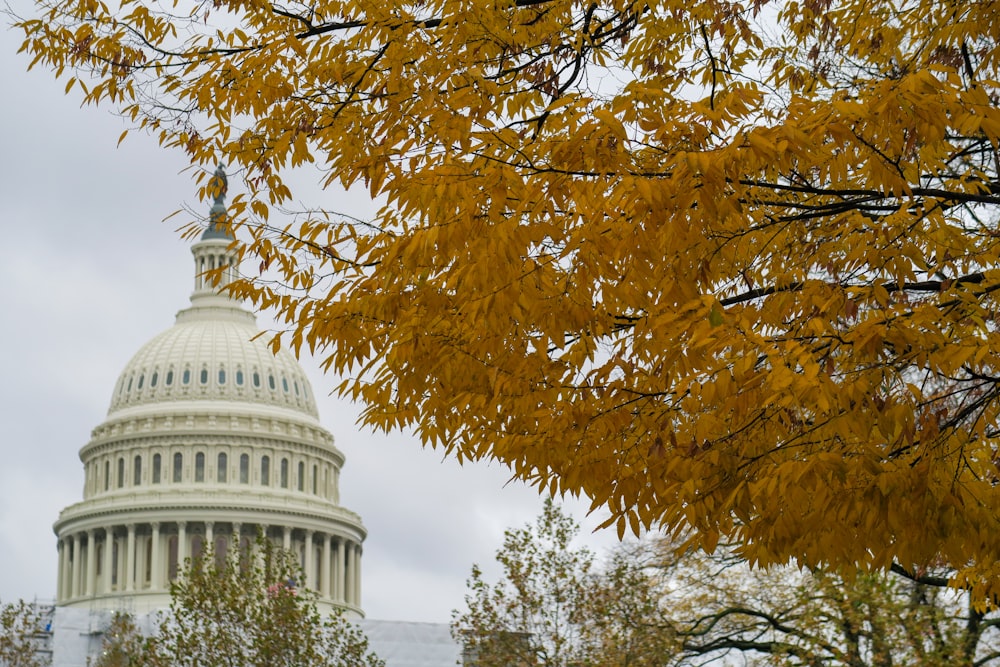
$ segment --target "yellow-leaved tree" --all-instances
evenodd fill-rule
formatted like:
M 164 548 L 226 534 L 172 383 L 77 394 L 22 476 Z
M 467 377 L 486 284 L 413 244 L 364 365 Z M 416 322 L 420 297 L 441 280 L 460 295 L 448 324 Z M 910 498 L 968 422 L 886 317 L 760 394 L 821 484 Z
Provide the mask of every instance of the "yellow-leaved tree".
M 539 487 L 587 495 L 621 532 L 652 526 L 690 533 L 709 550 L 723 537 L 753 563 L 829 564 L 877 568 L 952 565 L 978 596 L 1000 591 L 1000 476 L 997 469 L 1000 333 L 997 329 L 1000 237 L 999 3 L 985 0 L 557 0 L 36 0 L 35 15 L 18 18 L 28 56 L 81 91 L 85 102 L 109 105 L 191 158 L 207 196 L 215 160 L 227 162 L 247 187 L 230 205 L 231 226 L 267 282 L 252 274 L 234 290 L 286 318 L 285 345 L 317 349 L 376 428 L 413 428 L 423 441 L 465 459 L 496 458 Z M 294 197 L 286 182 L 289 168 L 312 165 L 324 187 L 366 188 L 384 207 L 363 222 L 335 215 L 335 202 L 308 202 L 317 213 L 289 219 L 275 213 Z

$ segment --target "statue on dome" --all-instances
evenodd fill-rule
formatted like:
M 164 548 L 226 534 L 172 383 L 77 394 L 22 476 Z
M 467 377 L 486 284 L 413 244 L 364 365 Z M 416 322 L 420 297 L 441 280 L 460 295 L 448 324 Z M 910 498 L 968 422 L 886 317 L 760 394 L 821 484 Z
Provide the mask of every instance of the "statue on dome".
M 225 171 L 225 165 L 220 163 L 209 181 L 208 190 L 213 196 L 215 204 L 222 205 L 228 189 L 228 180 Z

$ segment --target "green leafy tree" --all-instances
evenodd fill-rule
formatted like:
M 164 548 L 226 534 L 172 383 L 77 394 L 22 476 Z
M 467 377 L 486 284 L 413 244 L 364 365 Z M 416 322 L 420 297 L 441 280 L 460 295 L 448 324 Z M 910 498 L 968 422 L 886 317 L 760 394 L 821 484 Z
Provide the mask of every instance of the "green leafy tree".
M 452 635 L 465 647 L 467 661 L 476 667 L 656 667 L 669 651 L 674 639 L 650 623 L 658 617 L 659 594 L 653 569 L 638 567 L 637 552 L 621 551 L 604 569 L 595 567 L 594 553 L 572 544 L 580 529 L 577 523 L 549 499 L 534 524 L 506 531 L 502 547 L 496 553 L 496 561 L 501 567 L 501 579 L 495 583 L 487 583 L 479 566 L 474 566 L 468 584 L 465 610 L 453 612 Z
M 547 500 L 542 513 L 533 525 L 506 531 L 502 547 L 495 554 L 503 572 L 501 580 L 494 585 L 486 581 L 480 568 L 474 565 L 468 585 L 465 611 L 453 613 L 452 631 L 454 638 L 465 646 L 466 654 L 476 667 L 566 667 L 585 663 L 586 654 L 578 621 L 584 611 L 593 561 L 593 554 L 585 548 L 573 548 L 571 543 L 579 527 L 551 501 Z
M 209 552 L 192 561 L 186 571 L 173 585 L 170 609 L 152 636 L 141 640 L 134 625 L 127 619 L 119 619 L 106 639 L 99 667 L 380 667 L 384 664 L 368 648 L 367 640 L 359 630 L 339 614 L 322 617 L 315 606 L 314 594 L 296 585 L 302 577 L 293 555 L 260 538 L 252 552 L 233 551 L 226 559 L 217 559 Z
M 44 667 L 48 662 L 39 652 L 37 642 L 42 629 L 42 618 L 35 606 L 23 600 L 0 604 L 0 667 Z
M 455 614 L 454 633 L 469 646 L 474 665 L 485 667 L 597 666 L 606 667 L 697 667 L 708 664 L 736 664 L 760 667 L 995 667 L 1000 664 L 1000 613 L 978 610 L 970 593 L 948 587 L 950 574 L 947 570 L 910 572 L 898 567 L 891 573 L 849 573 L 791 568 L 752 569 L 726 545 L 711 554 L 655 538 L 618 548 L 605 563 L 596 563 L 588 553 L 583 568 L 566 540 L 552 539 L 553 512 L 572 535 L 573 522 L 548 506 L 536 526 L 510 531 L 496 559 L 504 566 L 501 581 L 490 586 L 474 568 L 465 612 Z M 537 566 L 557 557 L 575 565 L 558 569 Z M 540 617 L 561 622 L 531 622 Z M 546 647 L 559 644 L 558 655 Z M 561 575 L 561 584 L 550 580 Z

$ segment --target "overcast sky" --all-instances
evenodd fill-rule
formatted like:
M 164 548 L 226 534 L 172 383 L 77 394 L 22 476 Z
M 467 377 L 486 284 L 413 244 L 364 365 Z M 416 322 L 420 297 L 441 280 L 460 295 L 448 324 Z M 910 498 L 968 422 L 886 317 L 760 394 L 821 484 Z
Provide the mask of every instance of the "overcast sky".
M 176 234 L 177 220 L 163 219 L 182 206 L 200 207 L 183 156 L 159 149 L 154 139 L 137 133 L 115 148 L 124 123 L 104 109 L 80 108 L 78 95 L 63 96 L 63 86 L 44 70 L 25 72 L 29 59 L 16 53 L 20 37 L 0 14 L 0 86 L 3 139 L 0 163 L 0 322 L 0 453 L 0 600 L 55 597 L 56 545 L 51 527 L 62 508 L 82 498 L 83 471 L 77 453 L 105 416 L 117 374 L 144 342 L 171 325 L 176 311 L 187 306 L 194 271 L 187 243 Z M 323 423 L 348 459 L 342 477 L 341 502 L 361 515 L 369 533 L 363 556 L 363 604 L 370 618 L 444 622 L 463 601 L 466 578 L 473 562 L 489 565 L 506 529 L 530 521 L 542 508 L 537 492 L 509 479 L 507 470 L 483 464 L 460 466 L 403 434 L 384 436 L 361 430 L 355 423 L 359 409 L 352 404 L 324 396 L 334 384 L 308 358 L 302 362 L 313 383 Z M 612 534 L 590 535 L 598 520 L 584 520 L 585 502 L 567 505 L 583 524 L 587 542 L 600 550 L 615 542 Z M 365 202 L 329 193 L 330 209 L 363 210 Z M 27 0 L 14 0 L 14 10 L 25 12 Z

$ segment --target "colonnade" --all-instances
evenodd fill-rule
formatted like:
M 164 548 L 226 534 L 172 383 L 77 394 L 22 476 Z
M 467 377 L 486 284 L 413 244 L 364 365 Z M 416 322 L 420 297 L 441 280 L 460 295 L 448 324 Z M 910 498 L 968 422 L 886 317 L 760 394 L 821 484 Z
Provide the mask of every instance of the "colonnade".
M 181 570 L 186 559 L 199 556 L 207 545 L 212 545 L 217 553 L 223 553 L 237 545 L 246 548 L 251 546 L 259 528 L 277 546 L 298 555 L 300 564 L 306 576 L 305 584 L 316 591 L 319 597 L 337 604 L 360 607 L 361 593 L 361 545 L 348 537 L 323 531 L 285 526 L 262 526 L 237 522 L 178 521 L 133 523 L 66 533 L 58 541 L 57 603 L 67 603 L 92 598 L 133 593 L 165 593 Z

